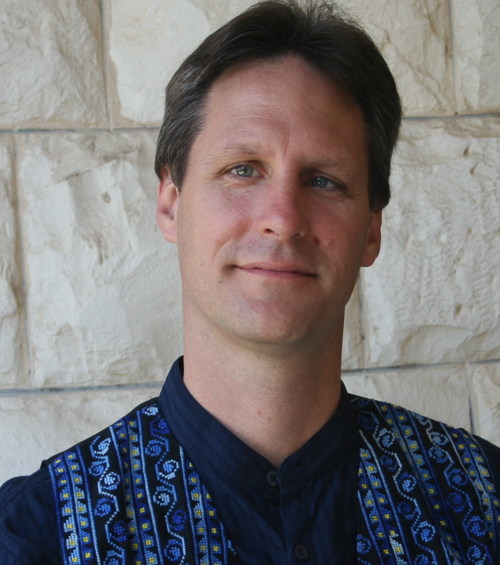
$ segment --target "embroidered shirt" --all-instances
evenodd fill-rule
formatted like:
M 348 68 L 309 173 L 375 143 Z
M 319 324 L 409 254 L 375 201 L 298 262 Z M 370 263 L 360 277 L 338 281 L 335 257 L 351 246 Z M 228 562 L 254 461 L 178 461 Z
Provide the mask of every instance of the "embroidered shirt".
M 0 554 L 5 565 L 68 563 L 145 564 L 154 563 L 336 563 L 451 563 L 499 563 L 498 558 L 499 521 L 498 472 L 500 450 L 465 433 L 393 406 L 354 397 L 343 400 L 335 417 L 276 473 L 269 464 L 233 437 L 194 401 L 182 384 L 180 363 L 175 365 L 158 400 L 144 404 L 106 430 L 58 456 L 32 477 L 8 483 L 0 493 Z M 334 475 L 340 472 L 342 489 L 336 491 Z M 332 539 L 344 549 L 329 553 Z M 352 476 L 351 453 L 354 457 L 357 478 Z M 316 531 L 327 541 L 318 547 Z M 259 521 L 268 522 L 269 533 Z
M 358 468 L 359 438 L 356 414 L 344 390 L 336 413 L 317 434 L 292 456 L 285 460 L 277 472 L 269 462 L 243 443 L 200 406 L 183 384 L 181 364 L 173 366 L 159 400 L 163 413 L 168 415 L 170 428 L 199 472 L 213 498 L 240 560 L 246 565 L 321 563 L 354 563 L 355 556 L 356 513 L 352 511 L 356 504 L 356 489 Z

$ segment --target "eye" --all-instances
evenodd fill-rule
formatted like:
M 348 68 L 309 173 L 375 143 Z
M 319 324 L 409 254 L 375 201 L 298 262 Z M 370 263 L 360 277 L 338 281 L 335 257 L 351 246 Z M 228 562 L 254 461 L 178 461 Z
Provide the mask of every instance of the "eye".
M 326 189 L 327 188 L 333 188 L 335 185 L 331 180 L 325 177 L 321 176 L 315 176 L 313 177 L 312 177 L 310 182 L 313 187 Z
M 323 176 L 318 175 L 311 177 L 310 182 L 311 186 L 323 190 L 344 190 L 344 186 L 339 182 Z
M 256 170 L 251 165 L 247 164 L 239 164 L 231 169 L 230 172 L 235 175 L 241 177 L 249 178 L 250 177 L 256 176 Z

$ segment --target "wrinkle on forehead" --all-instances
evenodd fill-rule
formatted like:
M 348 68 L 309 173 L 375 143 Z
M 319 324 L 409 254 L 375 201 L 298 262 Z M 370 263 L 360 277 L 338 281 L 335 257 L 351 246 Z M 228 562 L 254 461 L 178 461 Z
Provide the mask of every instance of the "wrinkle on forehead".
M 350 97 L 330 78 L 299 56 L 295 55 L 288 55 L 277 59 L 251 61 L 229 69 L 216 80 L 208 94 L 204 110 L 204 121 L 219 113 L 220 117 L 231 109 L 235 114 L 235 119 L 260 120 L 273 122 L 273 127 L 293 125 L 295 116 L 308 115 L 321 127 L 325 120 L 339 118 L 345 109 L 357 113 L 364 123 L 361 107 Z M 301 81 L 293 80 L 293 76 L 301 76 Z M 261 80 L 262 76 L 268 76 L 269 80 Z M 290 89 L 293 89 L 293 97 L 290 97 Z M 343 108 L 339 111 L 339 100 Z
M 361 108 L 343 87 L 339 86 L 333 78 L 298 54 L 292 53 L 266 59 L 259 59 L 243 62 L 230 67 L 219 76 L 208 91 L 207 102 L 213 94 L 214 87 L 221 92 L 234 90 L 251 96 L 257 103 L 263 99 L 267 99 L 268 94 L 287 92 L 289 86 L 287 82 L 262 84 L 263 83 L 254 84 L 248 79 L 254 71 L 256 77 L 263 68 L 276 69 L 276 74 L 282 73 L 284 69 L 304 71 L 308 74 L 308 80 L 301 81 L 300 88 L 301 94 L 307 105 L 302 108 L 314 114 L 316 114 L 318 105 L 314 101 L 322 97 L 325 86 L 336 91 L 337 96 L 341 96 L 346 104 L 358 108 L 361 113 Z M 274 103 L 276 110 L 283 106 L 279 101 L 279 96 Z M 294 84 L 295 91 L 298 85 Z
M 232 157 L 250 160 L 279 155 L 298 159 L 306 167 L 313 167 L 315 163 L 344 170 L 354 174 L 367 158 L 366 143 L 366 133 L 361 108 L 339 88 L 333 81 L 300 57 L 290 55 L 279 59 L 249 62 L 227 70 L 212 86 L 204 108 L 203 125 L 194 143 L 203 152 L 205 163 L 220 162 Z M 358 116 L 358 120 L 345 119 L 347 115 Z M 360 152 L 359 139 L 365 146 L 365 151 Z M 353 136 L 353 125 L 359 133 Z

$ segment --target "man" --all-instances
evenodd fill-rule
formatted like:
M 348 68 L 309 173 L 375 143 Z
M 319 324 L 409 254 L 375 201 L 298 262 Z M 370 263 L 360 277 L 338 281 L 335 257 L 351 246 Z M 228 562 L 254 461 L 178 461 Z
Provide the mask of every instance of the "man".
M 340 382 L 340 366 L 344 310 L 361 266 L 370 266 L 379 252 L 382 208 L 388 203 L 390 161 L 400 122 L 400 104 L 392 76 L 374 44 L 357 26 L 323 6 L 301 8 L 290 2 L 265 2 L 255 6 L 213 34 L 184 62 L 168 86 L 165 120 L 159 136 L 156 168 L 159 178 L 158 223 L 165 239 L 178 245 L 183 294 L 184 357 L 174 364 L 159 398 L 142 405 L 109 428 L 48 461 L 37 474 L 9 482 L 1 492 L 0 545 L 4 564 L 97 563 L 108 564 L 193 563 L 252 564 L 305 563 L 329 564 L 374 563 L 498 563 L 500 541 L 499 450 L 476 437 L 393 406 L 347 395 Z

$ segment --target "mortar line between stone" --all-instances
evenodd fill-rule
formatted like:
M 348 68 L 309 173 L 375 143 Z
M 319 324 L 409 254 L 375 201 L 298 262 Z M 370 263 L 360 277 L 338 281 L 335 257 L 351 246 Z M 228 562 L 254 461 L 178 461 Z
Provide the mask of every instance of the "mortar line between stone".
M 466 359 L 465 360 L 447 361 L 425 364 L 411 363 L 403 365 L 385 366 L 370 367 L 355 369 L 342 369 L 342 375 L 351 375 L 371 373 L 386 372 L 390 373 L 408 370 L 423 369 L 428 370 L 426 369 L 449 367 L 460 365 L 473 365 L 496 364 L 500 363 L 500 359 L 491 359 L 470 361 Z
M 33 388 L 12 388 L 0 389 L 0 398 L 4 397 L 42 395 L 87 392 L 128 391 L 145 389 L 158 390 L 162 386 L 164 381 L 158 381 L 142 383 L 115 384 L 103 385 L 85 385 L 72 387 L 66 386 L 53 386 Z M 374 367 L 355 369 L 344 369 L 341 373 L 345 376 L 351 376 L 382 372 L 389 373 L 395 373 L 407 370 L 422 369 L 427 369 L 471 365 L 496 364 L 500 363 L 500 359 L 487 359 L 489 360 L 466 361 L 467 360 L 457 361 L 443 362 L 425 365 L 413 364 L 385 367 Z
M 77 134 L 94 133 L 121 133 L 147 131 L 157 132 L 160 128 L 160 124 L 156 125 L 147 125 L 127 126 L 117 127 L 112 129 L 108 128 L 85 127 L 79 128 L 73 127 L 47 128 L 49 127 L 10 129 L 0 129 L 0 135 L 33 134 L 56 134 L 73 133 Z M 405 116 L 402 121 L 421 122 L 443 120 L 449 121 L 454 120 L 477 118 L 485 119 L 494 118 L 500 118 L 500 112 L 485 112 L 483 113 L 461 113 L 449 115 L 421 116 Z
M 15 248 L 14 255 L 19 279 L 16 283 L 16 298 L 20 312 L 21 355 L 22 359 L 21 365 L 22 379 L 27 381 L 32 371 L 33 364 L 31 342 L 29 328 L 29 311 L 27 287 L 27 270 L 24 235 L 24 225 L 21 210 L 21 202 L 24 195 L 21 185 L 19 136 L 15 135 L 13 141 L 13 152 L 12 183 L 14 192 L 15 242 Z
M 159 382 L 140 383 L 91 386 L 59 387 L 48 387 L 9 389 L 0 390 L 0 398 L 25 396 L 35 396 L 57 394 L 67 394 L 87 392 L 92 392 L 101 393 L 99 392 L 121 391 L 125 392 L 129 391 L 148 390 L 148 389 L 158 391 L 163 384 L 163 381 Z
M 456 81 L 457 77 L 456 69 L 455 48 L 455 40 L 453 10 L 453 0 L 448 0 L 448 19 L 450 43 L 449 48 L 450 50 L 448 60 L 449 60 L 451 76 L 453 97 L 453 103 L 456 111 L 459 103 L 458 98 L 457 85 Z
M 360 347 L 361 349 L 361 362 L 365 365 L 367 357 L 366 346 L 366 334 L 363 317 L 364 309 L 363 277 L 361 271 L 358 276 L 356 287 L 357 294 L 358 308 L 358 325 L 360 333 L 361 343 Z M 350 371 L 359 371 L 356 369 L 346 370 L 341 369 L 341 375 L 350 374 Z
M 460 113 L 441 115 L 413 116 L 407 116 L 403 117 L 403 121 L 420 121 L 447 120 L 445 121 L 455 120 L 477 118 L 496 118 L 500 117 L 500 112 L 484 112 L 482 113 Z
M 107 121 L 110 130 L 113 130 L 114 122 L 111 109 L 112 105 L 110 100 L 111 94 L 110 82 L 109 55 L 109 46 L 107 12 L 104 3 L 107 0 L 99 0 L 99 10 L 100 20 L 99 24 L 101 40 L 100 44 L 101 46 L 101 61 L 104 79 L 105 97 Z
M 472 433 L 477 433 L 478 431 L 476 428 L 476 420 L 474 417 L 474 408 L 473 404 L 474 400 L 474 394 L 472 378 L 468 374 L 468 366 L 470 366 L 470 363 L 465 363 L 465 374 L 470 378 L 466 378 L 467 397 L 468 407 L 469 428 Z
M 160 125 L 156 126 L 140 125 L 138 126 L 124 126 L 111 129 L 107 127 L 91 127 L 87 128 L 83 127 L 79 128 L 72 127 L 64 128 L 63 127 L 57 128 L 27 128 L 11 130 L 0 129 L 0 135 L 45 134 L 62 134 L 71 133 L 75 134 L 98 133 L 129 133 L 145 131 L 157 132 L 160 128 Z

